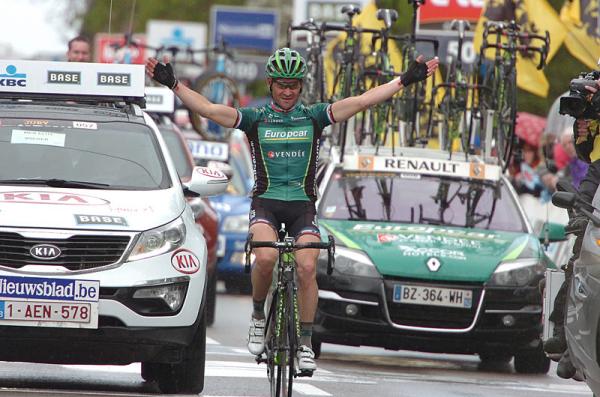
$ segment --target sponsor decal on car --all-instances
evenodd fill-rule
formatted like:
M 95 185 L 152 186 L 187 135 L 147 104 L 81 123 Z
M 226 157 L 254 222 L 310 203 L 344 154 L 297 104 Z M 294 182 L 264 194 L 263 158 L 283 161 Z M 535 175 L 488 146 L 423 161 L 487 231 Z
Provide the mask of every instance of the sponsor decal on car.
M 174 268 L 178 271 L 185 274 L 191 274 L 195 273 L 199 270 L 200 266 L 200 262 L 194 253 L 186 249 L 179 249 L 173 253 L 171 259 L 171 263 Z
M 390 243 L 394 241 L 405 241 L 414 243 L 433 244 L 442 244 L 445 246 L 451 246 L 457 248 L 481 248 L 481 241 L 476 240 L 439 235 L 423 234 L 401 234 L 379 233 L 377 235 L 377 239 L 379 243 Z
M 78 225 L 100 225 L 123 226 L 128 226 L 126 219 L 122 217 L 118 216 L 96 215 L 88 215 L 74 214 Z
M 355 224 L 352 229 L 353 231 L 362 232 L 375 232 L 398 233 L 414 233 L 425 234 L 444 235 L 454 237 L 463 237 L 472 239 L 489 240 L 496 240 L 498 236 L 495 234 L 469 231 L 462 229 L 452 229 L 419 225 L 380 225 L 365 223 Z
M 221 171 L 216 169 L 203 167 L 196 167 L 196 172 L 202 175 L 212 178 L 219 179 L 226 178 L 225 174 Z
M 96 197 L 71 193 L 64 193 L 41 191 L 11 191 L 7 192 L 0 192 L 0 202 L 5 203 L 47 204 L 60 205 L 103 205 L 110 204 L 110 202 L 104 199 Z
M 458 250 L 454 250 L 437 248 L 423 247 L 419 247 L 405 246 L 401 245 L 397 247 L 402 251 L 403 256 L 420 257 L 434 257 L 457 259 L 462 260 L 466 260 L 465 252 Z

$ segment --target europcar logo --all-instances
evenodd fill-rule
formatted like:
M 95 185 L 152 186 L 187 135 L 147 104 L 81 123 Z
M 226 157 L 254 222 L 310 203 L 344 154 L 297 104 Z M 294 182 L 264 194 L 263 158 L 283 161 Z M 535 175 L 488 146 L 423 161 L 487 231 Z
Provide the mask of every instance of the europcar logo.
M 0 74 L 0 86 L 4 86 L 11 87 L 15 86 L 26 87 L 26 81 L 27 75 L 24 73 L 17 73 L 17 68 L 13 65 L 8 65 L 6 68 L 6 73 Z

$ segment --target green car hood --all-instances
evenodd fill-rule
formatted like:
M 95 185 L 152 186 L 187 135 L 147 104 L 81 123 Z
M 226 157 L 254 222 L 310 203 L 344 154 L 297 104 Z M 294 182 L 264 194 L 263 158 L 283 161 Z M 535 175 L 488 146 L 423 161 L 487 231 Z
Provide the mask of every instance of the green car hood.
M 453 281 L 484 282 L 488 280 L 500 262 L 520 258 L 541 258 L 542 252 L 539 240 L 527 233 L 507 232 L 478 229 L 428 225 L 336 220 L 327 220 L 321 219 L 319 223 L 325 232 L 334 235 L 337 245 L 362 250 L 370 257 L 381 275 L 388 276 L 396 276 L 406 278 Z M 430 270 L 430 266 L 435 268 L 438 260 L 437 270 Z

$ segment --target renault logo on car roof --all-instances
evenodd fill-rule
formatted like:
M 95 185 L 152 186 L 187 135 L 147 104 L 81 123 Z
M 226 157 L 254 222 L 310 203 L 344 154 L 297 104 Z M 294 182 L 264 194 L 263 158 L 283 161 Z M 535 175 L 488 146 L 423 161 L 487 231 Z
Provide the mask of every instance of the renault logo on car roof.
M 431 272 L 437 272 L 441 266 L 441 263 L 438 258 L 432 257 L 428 259 L 426 263 L 428 268 Z

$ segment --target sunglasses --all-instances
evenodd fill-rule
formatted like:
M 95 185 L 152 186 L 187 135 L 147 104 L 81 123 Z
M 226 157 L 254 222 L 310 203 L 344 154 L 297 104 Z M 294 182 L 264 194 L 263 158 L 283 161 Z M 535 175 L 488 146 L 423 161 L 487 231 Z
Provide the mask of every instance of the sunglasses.
M 287 82 L 276 80 L 272 81 L 278 88 L 283 90 L 286 89 L 296 90 L 300 88 L 301 86 L 301 82 L 300 80 L 296 80 Z

